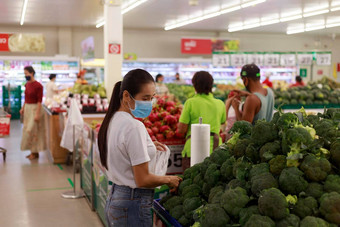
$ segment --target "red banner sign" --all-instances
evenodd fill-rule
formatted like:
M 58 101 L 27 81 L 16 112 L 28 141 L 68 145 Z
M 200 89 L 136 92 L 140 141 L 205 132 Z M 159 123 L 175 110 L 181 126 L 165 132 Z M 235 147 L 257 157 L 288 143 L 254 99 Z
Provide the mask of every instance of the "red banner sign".
M 4 33 L 0 33 L 0 51 L 7 52 L 45 52 L 45 40 L 43 35 L 41 34 L 25 33 L 16 33 L 10 34 Z
M 9 34 L 0 34 L 0 51 L 4 51 L 7 52 L 9 51 L 8 40 L 9 38 Z
M 239 40 L 232 40 L 210 39 L 204 39 L 186 38 L 182 38 L 181 41 L 181 53 L 186 54 L 211 54 L 214 52 L 218 52 L 237 51 L 239 48 Z

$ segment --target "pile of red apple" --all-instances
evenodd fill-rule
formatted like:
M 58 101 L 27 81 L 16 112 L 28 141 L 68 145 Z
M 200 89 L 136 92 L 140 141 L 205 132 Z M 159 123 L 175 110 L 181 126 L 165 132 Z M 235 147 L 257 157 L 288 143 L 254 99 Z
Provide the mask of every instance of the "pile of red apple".
M 142 119 L 137 119 L 143 122 L 150 136 L 153 141 L 161 141 L 177 139 L 183 139 L 185 135 L 176 132 L 178 124 L 182 109 L 181 105 L 172 101 L 169 101 L 166 96 L 162 97 L 157 97 L 157 103 L 154 107 L 151 113 L 148 118 Z

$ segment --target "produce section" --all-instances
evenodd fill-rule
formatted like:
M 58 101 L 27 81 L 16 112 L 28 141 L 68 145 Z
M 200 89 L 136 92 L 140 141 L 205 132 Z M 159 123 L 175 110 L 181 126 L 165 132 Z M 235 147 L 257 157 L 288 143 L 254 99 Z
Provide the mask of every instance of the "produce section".
M 327 109 L 324 114 L 314 115 L 308 115 L 302 110 L 294 114 L 277 112 L 271 122 L 258 122 L 253 126 L 246 122 L 240 121 L 235 123 L 230 132 L 232 136 L 230 140 L 215 150 L 204 162 L 195 165 L 183 172 L 183 181 L 179 187 L 178 194 L 171 194 L 163 198 L 160 203 L 172 217 L 178 226 L 226 226 L 230 225 L 253 226 L 285 226 L 289 225 L 298 226 L 315 226 L 310 223 L 320 223 L 320 226 L 332 226 L 340 225 L 337 206 L 340 202 L 340 191 L 336 185 L 340 183 L 339 171 L 340 163 L 338 158 L 340 150 L 338 125 L 340 117 L 340 109 Z

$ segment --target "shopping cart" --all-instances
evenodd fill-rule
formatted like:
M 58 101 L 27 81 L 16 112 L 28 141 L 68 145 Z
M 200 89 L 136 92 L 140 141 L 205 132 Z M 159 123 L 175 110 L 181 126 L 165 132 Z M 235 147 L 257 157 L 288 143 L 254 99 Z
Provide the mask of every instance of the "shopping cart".
M 11 115 L 6 112 L 2 109 L 0 109 L 0 138 L 8 137 L 10 134 L 10 123 Z M 5 148 L 1 147 L 0 146 L 0 151 L 3 155 L 3 159 L 5 163 L 6 160 L 6 154 L 7 150 Z

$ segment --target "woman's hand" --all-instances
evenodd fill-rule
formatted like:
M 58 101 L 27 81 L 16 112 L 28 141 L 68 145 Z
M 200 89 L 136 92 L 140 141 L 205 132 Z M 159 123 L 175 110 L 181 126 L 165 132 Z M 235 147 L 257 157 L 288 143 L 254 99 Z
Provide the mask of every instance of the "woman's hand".
M 157 141 L 154 141 L 154 145 L 155 145 L 157 150 L 162 151 L 166 151 L 167 149 L 165 145 Z
M 40 114 L 35 114 L 34 120 L 35 122 L 39 122 L 40 118 Z
M 24 109 L 22 107 L 19 112 L 20 112 L 20 115 L 23 115 L 24 113 Z
M 183 179 L 178 176 L 168 176 L 169 178 L 169 183 L 166 184 L 170 187 L 171 190 L 169 191 L 173 192 L 177 191 L 177 189 L 179 185 L 182 180 Z

